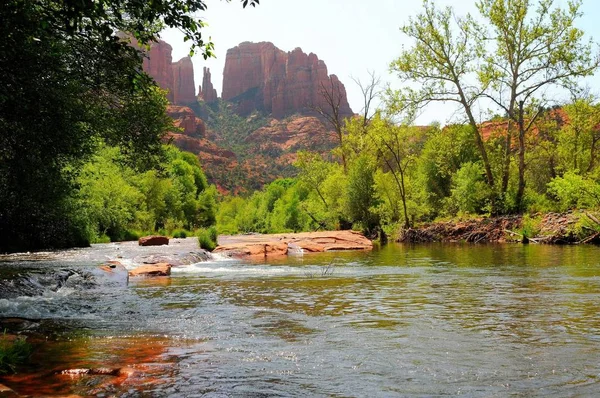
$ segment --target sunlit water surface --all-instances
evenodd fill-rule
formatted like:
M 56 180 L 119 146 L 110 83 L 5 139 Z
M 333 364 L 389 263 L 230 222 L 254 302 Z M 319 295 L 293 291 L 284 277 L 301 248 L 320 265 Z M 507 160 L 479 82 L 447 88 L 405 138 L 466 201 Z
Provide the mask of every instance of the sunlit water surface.
M 174 269 L 171 278 L 131 280 L 128 287 L 63 288 L 32 297 L 0 298 L 0 316 L 40 319 L 48 340 L 38 345 L 34 357 L 36 365 L 22 375 L 0 378 L 20 393 L 138 396 L 431 396 L 462 394 L 468 396 L 594 396 L 600 393 L 600 248 L 592 246 L 484 245 L 390 245 L 372 252 L 343 252 L 293 256 L 279 261 L 247 263 L 222 259 Z M 0 276 L 6 281 L 18 274 L 44 273 L 51 269 L 88 269 L 107 259 L 120 257 L 127 266 L 147 248 L 115 244 L 59 253 L 2 258 Z M 56 370 L 87 366 L 129 366 L 139 369 L 141 376 L 115 381 L 110 378 L 56 376 Z M 191 239 L 154 252 L 193 249 Z

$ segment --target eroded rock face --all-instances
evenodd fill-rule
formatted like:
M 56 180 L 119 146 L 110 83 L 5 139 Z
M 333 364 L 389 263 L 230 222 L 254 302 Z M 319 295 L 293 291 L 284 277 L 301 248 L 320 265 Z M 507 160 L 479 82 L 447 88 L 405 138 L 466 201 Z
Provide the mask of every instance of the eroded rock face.
M 185 106 L 179 106 L 171 105 L 167 107 L 167 113 L 174 121 L 175 126 L 183 129 L 183 134 L 192 137 L 201 137 L 205 136 L 206 130 L 206 126 L 202 119 L 198 118 L 193 111 L 193 110 Z
M 143 62 L 143 70 L 154 79 L 159 87 L 168 90 L 167 99 L 172 103 L 174 103 L 173 81 L 172 60 L 172 47 L 167 43 L 161 40 L 152 45 Z
M 143 70 L 154 79 L 159 87 L 168 91 L 167 98 L 170 103 L 177 105 L 186 105 L 196 102 L 193 64 L 190 57 L 185 57 L 174 63 L 172 61 L 172 47 L 166 42 L 160 40 L 152 45 L 147 53 L 143 63 Z
M 199 88 L 199 94 L 205 102 L 212 102 L 218 100 L 217 92 L 212 83 L 211 78 L 211 73 L 209 68 L 205 67 L 203 69 L 203 79 L 202 84 Z
M 171 65 L 173 77 L 173 103 L 178 105 L 185 104 L 191 104 L 196 102 L 194 76 L 193 64 L 191 59 L 189 56 L 181 59 Z
M 307 55 L 299 48 L 287 53 L 279 49 L 269 42 L 254 43 L 246 42 L 228 50 L 224 69 L 222 98 L 236 103 L 238 114 L 247 114 L 255 110 L 261 110 L 271 114 L 278 119 L 294 113 L 305 113 L 315 106 L 327 107 L 322 94 L 323 89 L 331 90 L 339 101 L 341 117 L 345 117 L 353 114 L 348 103 L 344 86 L 335 75 L 328 75 L 326 64 L 313 53 Z
M 296 152 L 299 150 L 308 150 L 320 152 L 324 152 L 333 148 L 337 142 L 337 137 L 321 120 L 314 116 L 298 116 L 280 120 L 273 119 L 267 126 L 258 129 L 254 131 L 245 138 L 246 142 L 257 143 L 262 151 L 272 152 L 271 148 L 276 148 L 279 150 L 287 152 Z

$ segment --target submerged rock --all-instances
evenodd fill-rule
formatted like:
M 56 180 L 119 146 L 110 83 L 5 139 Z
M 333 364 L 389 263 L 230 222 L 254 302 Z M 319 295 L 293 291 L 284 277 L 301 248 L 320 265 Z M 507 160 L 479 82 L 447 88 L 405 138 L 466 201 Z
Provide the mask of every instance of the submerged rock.
M 138 256 L 133 258 L 133 262 L 139 264 L 147 264 L 168 263 L 175 267 L 189 265 L 205 261 L 209 261 L 211 258 L 211 254 L 204 250 L 200 250 L 191 252 L 170 254 L 151 254 Z
M 128 271 L 120 262 L 116 261 L 109 261 L 104 264 L 100 265 L 97 269 L 92 272 L 95 276 L 97 281 L 98 279 L 101 285 L 105 286 L 109 285 L 126 286 L 128 285 L 129 275 Z
M 169 238 L 165 236 L 151 235 L 152 236 L 148 236 L 139 238 L 138 243 L 141 246 L 151 246 L 168 245 L 169 243 Z
M 14 278 L 2 280 L 0 284 L 0 298 L 10 299 L 22 296 L 25 297 L 32 297 L 41 296 L 50 292 L 57 292 L 64 288 L 68 288 L 76 290 L 85 290 L 96 287 L 98 284 L 93 273 L 87 271 L 64 268 L 55 270 L 37 270 L 30 272 L 18 274 Z

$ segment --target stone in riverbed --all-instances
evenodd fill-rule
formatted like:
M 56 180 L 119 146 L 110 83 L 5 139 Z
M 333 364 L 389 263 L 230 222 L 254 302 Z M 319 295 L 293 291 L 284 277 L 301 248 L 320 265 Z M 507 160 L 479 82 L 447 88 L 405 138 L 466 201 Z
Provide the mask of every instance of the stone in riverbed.
M 234 244 L 217 247 L 214 252 L 224 252 L 227 256 L 242 258 L 252 258 L 256 259 L 270 257 L 287 255 L 288 250 L 288 246 L 286 242 L 270 241 L 264 242 Z
M 152 236 L 148 236 L 139 238 L 138 243 L 141 246 L 151 246 L 168 245 L 169 243 L 169 238 L 165 236 L 151 235 Z
M 92 270 L 91 272 L 94 276 L 100 285 L 104 286 L 108 285 L 119 286 L 127 286 L 129 279 L 129 274 L 127 270 L 120 262 L 112 260 L 100 265 L 97 270 Z
M 234 257 L 249 257 L 253 258 L 264 257 L 271 257 L 277 255 L 286 255 L 289 249 L 301 249 L 306 252 L 318 252 L 348 250 L 371 250 L 373 246 L 371 241 L 358 232 L 350 231 L 324 231 L 318 232 L 260 235 L 248 235 L 224 236 L 219 238 L 221 244 L 213 251 L 217 253 L 222 253 Z
M 134 269 L 129 272 L 129 276 L 133 277 L 142 276 L 169 276 L 171 273 L 171 269 L 172 265 L 168 263 L 157 263 L 155 264 L 148 264 L 142 265 Z
M 174 267 L 178 267 L 211 260 L 211 254 L 205 250 L 199 249 L 200 250 L 185 253 L 163 254 L 151 254 L 136 256 L 133 260 L 134 263 L 139 264 L 145 264 L 168 263 Z

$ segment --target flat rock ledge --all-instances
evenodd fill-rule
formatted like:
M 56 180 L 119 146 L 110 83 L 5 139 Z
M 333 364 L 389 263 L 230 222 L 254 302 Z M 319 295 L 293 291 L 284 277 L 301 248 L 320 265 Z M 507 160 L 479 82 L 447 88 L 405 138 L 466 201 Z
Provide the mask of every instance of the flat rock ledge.
M 133 270 L 129 271 L 129 277 L 143 277 L 166 276 L 170 276 L 171 272 L 172 265 L 168 263 L 157 263 L 155 264 L 147 264 L 141 265 Z
M 373 246 L 372 242 L 359 232 L 345 230 L 347 231 L 331 231 L 298 233 L 219 236 L 219 246 L 212 252 L 226 254 L 231 257 L 246 258 L 269 258 L 288 255 L 289 253 L 320 252 L 348 250 L 371 250 Z

